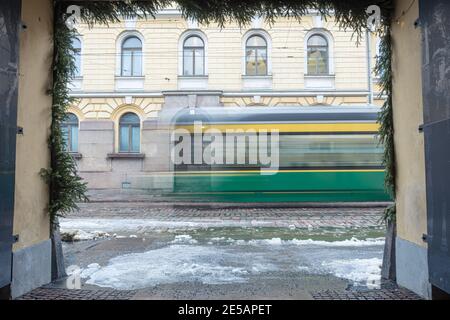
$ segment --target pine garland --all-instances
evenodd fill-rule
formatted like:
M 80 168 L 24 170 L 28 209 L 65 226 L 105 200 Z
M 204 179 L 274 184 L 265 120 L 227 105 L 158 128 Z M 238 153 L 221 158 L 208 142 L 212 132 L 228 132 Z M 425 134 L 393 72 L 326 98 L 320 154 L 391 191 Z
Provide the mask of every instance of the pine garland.
M 382 88 L 380 95 L 385 95 L 386 99 L 381 109 L 378 121 L 380 124 L 379 134 L 380 142 L 384 147 L 384 153 L 383 162 L 386 168 L 385 183 L 385 188 L 394 200 L 396 196 L 396 175 L 394 139 L 393 109 L 392 106 L 392 71 L 391 62 L 392 48 L 390 28 L 386 28 L 382 35 L 380 46 L 380 54 L 377 58 L 377 62 L 375 68 L 375 72 L 379 77 Z M 395 222 L 396 210 L 395 204 L 386 209 L 384 213 L 383 220 L 386 222 Z
M 392 85 L 390 25 L 394 8 L 393 0 L 226 0 L 155 0 L 141 1 L 129 0 L 127 1 L 72 1 L 70 5 L 76 4 L 82 8 L 81 15 L 82 21 L 90 26 L 120 21 L 122 17 L 129 18 L 133 17 L 144 18 L 150 16 L 154 17 L 157 11 L 174 4 L 178 4 L 184 18 L 196 19 L 201 24 L 216 23 L 222 27 L 229 22 L 235 21 L 241 26 L 248 25 L 255 16 L 264 16 L 269 23 L 274 23 L 277 17 L 292 17 L 299 20 L 311 10 L 315 10 L 326 19 L 332 15 L 340 28 L 354 30 L 357 43 L 365 35 L 368 15 L 365 10 L 371 5 L 377 5 L 381 8 L 383 28 L 380 54 L 377 58 L 376 73 L 380 76 L 383 92 L 387 97 L 380 115 L 380 139 L 384 146 L 384 163 L 386 167 L 386 176 L 385 183 L 387 191 L 395 198 L 395 163 L 392 110 Z M 86 192 L 87 186 L 77 174 L 74 160 L 65 150 L 61 129 L 69 104 L 73 102 L 69 95 L 68 85 L 75 74 L 75 66 L 71 41 L 76 32 L 66 27 L 65 20 L 67 18 L 66 9 L 69 4 L 55 0 L 55 9 L 54 43 L 55 49 L 53 68 L 53 100 L 51 134 L 49 141 L 51 153 L 51 169 L 41 169 L 41 174 L 50 185 L 50 203 L 49 208 L 52 224 L 56 223 L 56 218 L 78 208 L 76 202 L 87 201 Z M 384 220 L 395 220 L 395 206 L 386 210 Z
M 53 70 L 53 86 L 51 92 L 53 97 L 52 112 L 52 121 L 50 131 L 49 145 L 51 157 L 50 165 L 50 169 L 41 169 L 40 174 L 45 180 L 49 186 L 50 193 L 49 206 L 49 210 L 51 225 L 53 227 L 57 226 L 57 218 L 77 209 L 77 202 L 88 201 L 86 196 L 87 186 L 78 175 L 75 162 L 72 157 L 66 150 L 62 132 L 61 126 L 66 117 L 68 106 L 75 101 L 69 95 L 69 90 L 68 85 L 75 75 L 76 68 L 75 64 L 72 44 L 72 40 L 75 35 L 74 31 L 68 29 L 65 24 L 63 15 L 56 15 L 54 21 L 54 47 Z M 58 12 L 58 4 L 54 12 Z

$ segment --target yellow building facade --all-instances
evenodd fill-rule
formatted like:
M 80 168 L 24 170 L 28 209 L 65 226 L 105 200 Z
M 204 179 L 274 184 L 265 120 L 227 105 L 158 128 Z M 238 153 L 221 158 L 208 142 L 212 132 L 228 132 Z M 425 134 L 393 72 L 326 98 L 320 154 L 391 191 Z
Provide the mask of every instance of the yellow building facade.
M 91 28 L 81 24 L 77 28 L 79 35 L 75 40 L 78 73 L 71 85 L 72 94 L 77 100 L 69 109 L 73 119 L 73 126 L 79 126 L 79 137 L 71 137 L 72 150 L 76 155 L 81 176 L 85 178 L 91 188 L 120 188 L 127 177 L 136 173 L 166 170 L 165 162 L 151 157 L 156 147 L 150 143 L 150 136 L 155 135 L 154 124 L 159 118 L 162 110 L 186 107 L 291 107 L 306 108 L 312 106 L 380 106 L 383 101 L 379 96 L 377 80 L 372 71 L 374 66 L 377 49 L 377 38 L 363 34 L 360 39 L 350 30 L 341 30 L 332 18 L 325 20 L 313 11 L 300 20 L 285 18 L 279 18 L 271 25 L 262 18 L 254 18 L 250 25 L 241 27 L 233 22 L 221 28 L 217 25 L 201 25 L 194 21 L 185 20 L 178 9 L 171 8 L 160 11 L 155 17 L 142 20 L 130 19 L 108 25 L 97 25 Z M 119 134 L 121 117 L 129 112 L 137 116 L 141 131 L 137 148 L 121 149 Z M 118 155 L 124 151 L 132 151 L 141 155 L 125 157 Z

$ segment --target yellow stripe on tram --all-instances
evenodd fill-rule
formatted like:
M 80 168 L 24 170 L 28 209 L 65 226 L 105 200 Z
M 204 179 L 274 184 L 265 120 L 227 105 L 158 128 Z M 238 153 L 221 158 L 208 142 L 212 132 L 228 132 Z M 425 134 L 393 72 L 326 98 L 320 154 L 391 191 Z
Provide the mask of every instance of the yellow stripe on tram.
M 264 130 L 277 130 L 280 132 L 315 132 L 319 133 L 324 132 L 377 132 L 379 129 L 379 123 L 300 123 L 292 124 L 274 123 L 252 124 L 245 124 L 233 123 L 231 124 L 221 124 L 203 125 L 201 130 L 205 131 L 209 129 L 216 129 L 224 132 L 228 129 L 237 130 L 250 130 L 252 129 L 257 131 Z M 187 130 L 190 132 L 194 132 L 194 125 L 182 125 L 176 127 Z

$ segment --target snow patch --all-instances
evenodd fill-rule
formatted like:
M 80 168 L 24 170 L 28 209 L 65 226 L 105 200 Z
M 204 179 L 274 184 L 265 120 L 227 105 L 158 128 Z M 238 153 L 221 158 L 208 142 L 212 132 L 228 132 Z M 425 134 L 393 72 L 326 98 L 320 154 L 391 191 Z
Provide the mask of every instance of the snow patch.
M 140 253 L 128 254 L 116 257 L 110 260 L 108 265 L 97 270 L 89 274 L 89 278 L 86 283 L 104 287 L 110 287 L 123 290 L 134 289 L 139 289 L 163 283 L 172 283 L 188 281 L 199 281 L 203 283 L 210 284 L 245 282 L 246 280 L 245 276 L 251 272 L 258 272 L 242 265 L 223 265 L 223 258 L 229 254 L 226 250 L 204 246 L 190 246 L 188 251 L 184 245 L 174 244 L 167 247 Z
M 94 230 L 94 231 L 73 230 L 61 229 L 60 233 L 62 241 L 80 241 L 97 239 L 110 237 L 110 234 L 107 233 L 103 231 Z
M 170 243 L 177 244 L 196 244 L 198 241 L 194 239 L 189 235 L 178 235 L 174 237 L 176 238 Z
M 98 271 L 101 268 L 99 264 L 97 263 L 92 263 L 88 265 L 87 268 L 86 268 L 82 270 L 80 275 L 82 279 L 88 278 L 94 273 Z
M 370 281 L 379 280 L 381 279 L 381 269 L 382 259 L 376 258 L 369 259 L 351 259 L 343 260 L 339 259 L 321 263 L 324 270 L 329 272 L 340 278 L 348 279 L 354 282 L 361 283 L 366 283 Z
M 259 239 L 246 241 L 242 240 L 235 240 L 233 244 L 242 245 L 273 245 L 277 246 L 282 245 L 293 245 L 302 246 L 309 245 L 331 247 L 356 247 L 375 246 L 384 245 L 386 239 L 382 238 L 377 238 L 361 240 L 354 237 L 348 240 L 334 241 L 311 240 L 313 239 L 301 240 L 297 239 L 287 240 L 283 240 L 279 238 L 265 239 Z

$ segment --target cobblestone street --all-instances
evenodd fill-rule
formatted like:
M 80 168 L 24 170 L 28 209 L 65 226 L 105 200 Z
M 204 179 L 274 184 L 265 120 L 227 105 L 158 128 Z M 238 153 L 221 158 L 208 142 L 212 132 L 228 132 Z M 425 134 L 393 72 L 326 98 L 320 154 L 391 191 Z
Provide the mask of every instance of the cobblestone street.
M 155 204 L 143 202 L 115 202 L 111 203 L 99 202 L 79 204 L 80 210 L 68 216 L 68 218 L 81 218 L 106 219 L 113 218 L 144 219 L 165 222 L 186 222 L 195 223 L 205 226 L 228 226 L 251 227 L 259 226 L 282 227 L 294 226 L 298 228 L 321 228 L 326 227 L 345 228 L 352 227 L 359 228 L 380 226 L 380 220 L 384 207 L 380 206 L 370 207 L 351 207 L 331 208 L 327 207 L 305 208 L 278 208 L 270 207 L 252 208 L 227 206 L 226 204 Z

